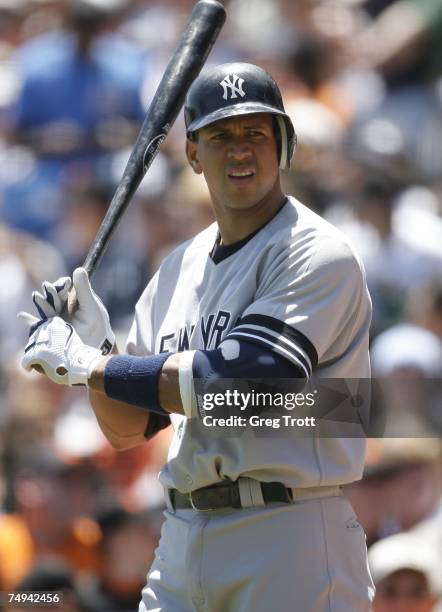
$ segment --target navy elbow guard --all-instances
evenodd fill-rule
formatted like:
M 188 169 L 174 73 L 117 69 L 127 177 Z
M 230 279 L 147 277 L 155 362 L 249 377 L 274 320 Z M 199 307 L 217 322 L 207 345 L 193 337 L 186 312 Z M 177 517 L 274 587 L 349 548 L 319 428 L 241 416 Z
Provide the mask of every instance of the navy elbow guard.
M 192 368 L 196 394 L 201 397 L 208 393 L 223 392 L 228 389 L 231 393 L 243 391 L 249 392 L 253 388 L 256 392 L 271 393 L 284 391 L 288 388 L 292 391 L 300 391 L 305 386 L 306 380 L 304 373 L 291 362 L 273 351 L 247 341 L 230 340 L 217 349 L 209 351 L 196 351 L 193 359 Z M 254 412 L 261 412 L 258 408 Z

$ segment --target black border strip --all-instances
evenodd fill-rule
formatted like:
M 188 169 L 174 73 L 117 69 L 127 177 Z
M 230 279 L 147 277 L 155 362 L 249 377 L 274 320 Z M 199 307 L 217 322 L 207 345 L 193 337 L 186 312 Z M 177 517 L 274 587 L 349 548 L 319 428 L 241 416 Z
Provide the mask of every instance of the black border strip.
M 254 325 L 270 329 L 286 337 L 301 347 L 309 357 L 312 364 L 312 368 L 315 369 L 318 364 L 318 355 L 314 346 L 306 336 L 297 330 L 278 319 L 267 315 L 252 314 L 240 319 L 237 324 L 238 327 L 245 324 Z M 230 333 L 234 332 L 235 328 L 230 332 Z

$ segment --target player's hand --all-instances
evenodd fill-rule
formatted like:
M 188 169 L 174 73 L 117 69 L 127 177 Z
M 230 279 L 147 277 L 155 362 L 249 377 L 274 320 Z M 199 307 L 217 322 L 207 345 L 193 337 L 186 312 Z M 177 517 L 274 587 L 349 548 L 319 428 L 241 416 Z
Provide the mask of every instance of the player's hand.
M 19 313 L 20 317 L 31 326 L 37 324 L 40 319 L 44 320 L 57 316 L 62 316 L 72 284 L 75 290 L 79 306 L 69 320 L 82 340 L 89 345 L 100 349 L 104 355 L 110 353 L 115 343 L 115 336 L 111 327 L 108 313 L 100 298 L 96 295 L 91 286 L 87 272 L 84 268 L 80 267 L 73 272 L 73 281 L 68 277 L 63 277 L 52 283 L 45 281 L 42 285 L 42 292 L 34 291 L 32 295 L 32 299 L 38 313 L 39 319 L 28 313 Z
M 103 357 L 99 349 L 84 344 L 72 325 L 57 317 L 45 320 L 41 320 L 40 324 L 36 325 L 29 338 L 22 361 L 22 366 L 27 370 L 35 369 L 40 372 L 45 374 L 55 383 L 67 385 L 88 385 L 88 379 L 94 367 Z

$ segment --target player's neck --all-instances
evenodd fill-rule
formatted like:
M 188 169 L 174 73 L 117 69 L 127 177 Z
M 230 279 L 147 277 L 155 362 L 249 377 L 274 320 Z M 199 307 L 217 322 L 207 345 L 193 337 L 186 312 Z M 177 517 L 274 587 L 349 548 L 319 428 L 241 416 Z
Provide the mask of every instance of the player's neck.
M 281 207 L 285 199 L 279 184 L 263 199 L 251 207 L 242 209 L 233 208 L 214 201 L 214 211 L 218 223 L 221 239 L 221 244 L 227 246 L 235 243 L 245 238 L 267 223 L 277 212 Z

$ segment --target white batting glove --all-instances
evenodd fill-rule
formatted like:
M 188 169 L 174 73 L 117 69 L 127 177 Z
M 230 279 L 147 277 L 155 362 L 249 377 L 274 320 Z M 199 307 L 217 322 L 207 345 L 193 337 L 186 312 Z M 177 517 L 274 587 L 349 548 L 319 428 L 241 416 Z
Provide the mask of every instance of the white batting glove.
M 35 369 L 45 374 L 53 381 L 58 384 L 71 385 L 86 385 L 95 365 L 104 357 L 99 349 L 84 344 L 72 325 L 57 317 L 42 321 L 31 335 L 25 348 L 25 352 L 21 365 L 27 370 Z
M 73 284 L 79 305 L 69 321 L 74 327 L 81 339 L 89 345 L 100 349 L 104 355 L 110 353 L 115 343 L 115 335 L 111 327 L 108 313 L 101 300 L 92 289 L 87 272 L 84 268 L 80 267 L 73 271 Z M 47 319 L 62 315 L 72 283 L 70 277 L 63 277 L 52 283 L 45 281 L 42 285 L 42 292 L 33 291 L 32 298 L 39 316 L 38 318 L 28 313 L 20 313 L 19 316 L 31 327 L 38 323 L 40 319 Z

